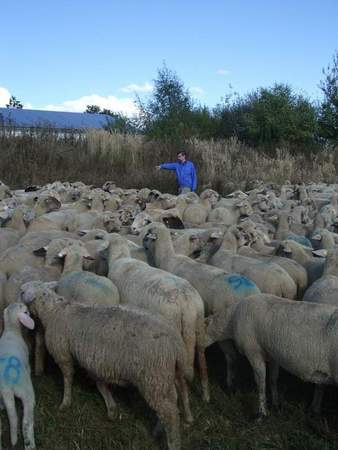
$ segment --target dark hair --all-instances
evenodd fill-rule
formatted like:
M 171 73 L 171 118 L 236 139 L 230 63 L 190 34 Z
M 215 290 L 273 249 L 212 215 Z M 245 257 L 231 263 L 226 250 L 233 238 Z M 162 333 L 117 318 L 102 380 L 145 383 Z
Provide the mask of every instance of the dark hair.
M 179 151 L 178 150 L 177 155 L 181 154 L 181 155 L 186 157 L 187 160 L 187 152 L 185 151 Z

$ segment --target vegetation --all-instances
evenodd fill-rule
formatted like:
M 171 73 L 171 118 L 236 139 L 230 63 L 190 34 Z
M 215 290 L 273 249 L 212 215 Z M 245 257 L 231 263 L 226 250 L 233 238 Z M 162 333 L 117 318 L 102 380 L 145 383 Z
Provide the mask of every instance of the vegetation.
M 320 89 L 322 90 L 324 98 L 319 113 L 319 121 L 321 133 L 321 136 L 332 141 L 337 141 L 338 137 L 338 51 L 336 51 L 333 57 L 332 67 L 329 65 L 326 70 L 324 68 L 323 73 L 325 77 L 320 84 Z
M 14 96 L 12 95 L 10 98 L 8 105 L 7 103 L 6 106 L 7 108 L 22 109 L 23 107 L 22 103 Z
M 100 186 L 107 180 L 114 180 L 119 186 L 140 188 L 146 186 L 174 193 L 176 189 L 175 175 L 168 171 L 157 172 L 154 167 L 161 162 L 173 160 L 176 156 L 176 147 L 170 143 L 151 140 L 140 134 L 111 133 L 103 130 L 92 130 L 80 135 L 78 133 L 60 134 L 53 129 L 29 130 L 21 134 L 6 130 L 2 132 L 0 127 L 0 179 L 16 189 L 31 184 L 42 184 L 58 180 L 79 181 Z M 186 148 L 191 158 L 197 166 L 200 191 L 205 187 L 212 187 L 222 193 L 227 193 L 237 188 L 248 189 L 255 185 L 259 179 L 265 182 L 284 183 L 287 179 L 293 182 L 302 182 L 317 181 L 336 182 L 338 173 L 338 152 L 329 144 L 322 147 L 320 151 L 295 154 L 286 147 L 277 148 L 273 157 L 260 148 L 252 148 L 242 143 L 236 138 L 213 140 L 193 139 L 186 140 Z

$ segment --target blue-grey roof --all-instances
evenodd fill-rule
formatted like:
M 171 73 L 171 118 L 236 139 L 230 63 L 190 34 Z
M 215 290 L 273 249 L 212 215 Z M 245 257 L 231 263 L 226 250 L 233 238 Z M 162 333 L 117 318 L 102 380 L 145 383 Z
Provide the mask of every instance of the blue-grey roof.
M 97 128 L 103 128 L 109 122 L 114 120 L 112 117 L 104 114 L 86 113 L 62 112 L 38 110 L 7 108 L 0 108 L 0 126 L 29 127 L 53 127 L 59 129 L 74 129 Z

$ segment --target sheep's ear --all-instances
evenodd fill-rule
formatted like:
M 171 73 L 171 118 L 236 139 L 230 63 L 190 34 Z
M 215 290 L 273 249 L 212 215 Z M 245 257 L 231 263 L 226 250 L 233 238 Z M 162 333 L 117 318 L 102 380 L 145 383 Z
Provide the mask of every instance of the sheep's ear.
M 292 251 L 291 247 L 287 244 L 282 244 L 282 249 L 285 253 L 289 253 L 290 255 L 292 252 Z
M 21 324 L 25 326 L 27 328 L 33 330 L 35 326 L 34 320 L 26 313 L 21 312 L 19 313 L 18 314 L 18 318 Z
M 40 248 L 39 249 L 33 250 L 33 254 L 36 256 L 40 256 L 42 257 L 46 256 L 47 251 L 48 247 L 46 246 Z
M 320 249 L 318 250 L 313 250 L 312 253 L 314 256 L 323 257 L 325 258 L 327 255 L 327 250 L 325 249 Z
M 82 237 L 86 235 L 87 233 L 88 235 L 89 230 L 80 230 L 76 233 L 81 237 Z
M 317 234 L 311 237 L 312 240 L 316 240 L 320 241 L 322 240 L 322 236 L 319 234 Z
M 217 232 L 212 232 L 210 236 L 210 239 L 218 239 L 222 237 L 222 233 L 220 232 L 215 231 Z

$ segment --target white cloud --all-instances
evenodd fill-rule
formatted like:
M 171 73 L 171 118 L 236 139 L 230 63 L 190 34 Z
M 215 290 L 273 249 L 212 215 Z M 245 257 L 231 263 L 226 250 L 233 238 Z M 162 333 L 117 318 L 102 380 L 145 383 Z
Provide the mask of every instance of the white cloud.
M 8 103 L 10 99 L 11 95 L 9 91 L 5 88 L 4 87 L 0 87 L 0 107 L 5 107 Z
M 65 101 L 60 104 L 49 104 L 41 109 L 55 111 L 78 112 L 85 112 L 87 105 L 97 105 L 101 107 L 101 109 L 109 109 L 114 112 L 119 112 L 125 114 L 123 115 L 131 116 L 135 115 L 138 111 L 133 99 L 129 98 L 118 98 L 114 96 L 102 96 L 95 94 L 84 96 L 77 99 Z
M 189 89 L 191 93 L 199 96 L 203 95 L 205 92 L 202 88 L 195 86 L 197 87 L 190 87 Z
M 33 107 L 31 103 L 24 103 L 23 105 L 23 109 L 33 109 Z
M 226 69 L 218 69 L 217 72 L 218 75 L 226 76 L 231 74 L 231 71 Z
M 142 85 L 134 84 L 130 84 L 121 88 L 120 90 L 124 92 L 130 93 L 135 92 L 151 92 L 153 89 L 153 85 L 147 82 Z

